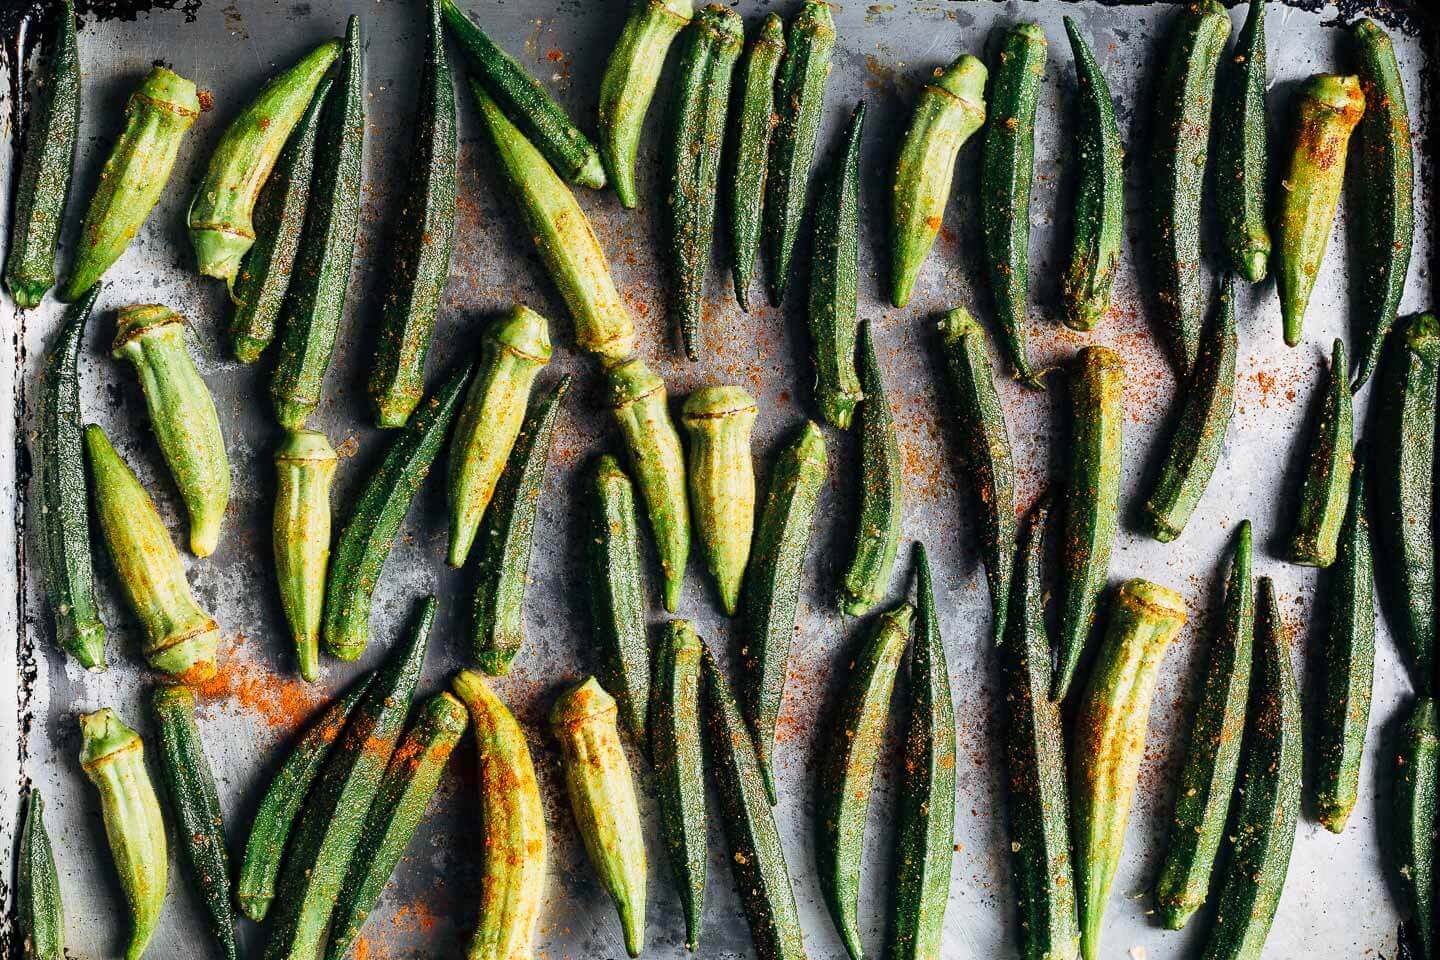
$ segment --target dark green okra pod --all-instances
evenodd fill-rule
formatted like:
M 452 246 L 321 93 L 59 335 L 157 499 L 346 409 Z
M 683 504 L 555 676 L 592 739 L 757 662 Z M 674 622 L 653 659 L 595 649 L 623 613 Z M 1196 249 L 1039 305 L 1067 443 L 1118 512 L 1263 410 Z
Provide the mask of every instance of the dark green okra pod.
M 149 415 L 151 427 L 188 514 L 190 550 L 198 557 L 209 556 L 217 547 L 231 486 L 230 469 L 216 409 L 208 388 L 188 354 L 184 338 L 185 320 L 171 309 L 158 305 L 135 305 L 119 311 L 112 356 L 130 363 L 139 379 Z
M 751 431 L 759 409 L 754 399 L 742 388 L 734 386 L 704 387 L 687 397 L 681 416 L 691 439 L 686 459 L 688 484 L 695 525 L 711 575 L 715 580 L 723 611 L 732 617 L 738 609 L 739 595 L 749 557 L 754 526 L 755 482 L 751 451 Z
M 708 860 L 705 776 L 700 713 L 700 666 L 702 646 L 691 622 L 674 619 L 667 624 L 657 652 L 653 701 L 651 705 L 651 749 L 661 816 L 662 837 L 668 853 L 685 916 L 687 949 L 693 953 L 699 945 Z
M 155 66 L 131 96 L 126 105 L 126 125 L 104 165 L 82 225 L 70 271 L 57 296 L 63 301 L 74 301 L 96 283 L 108 268 L 122 255 L 164 191 L 185 134 L 200 112 L 200 104 L 194 83 L 161 66 Z
M 88 670 L 105 670 L 105 629 L 96 606 L 91 548 L 88 486 L 85 468 L 77 365 L 90 312 L 101 288 L 98 284 L 66 311 L 60 333 L 46 356 L 40 384 L 37 444 L 39 495 L 40 552 L 46 597 L 54 616 L 57 642 Z
M 144 747 L 140 736 L 108 707 L 80 716 L 82 740 L 80 758 L 85 774 L 98 790 L 108 844 L 129 909 L 132 928 L 124 960 L 140 960 L 156 929 L 165 898 L 168 875 L 168 856 L 165 825 L 158 798 L 144 762 Z
M 899 309 L 907 306 L 921 268 L 940 230 L 951 193 L 956 160 L 961 146 L 984 125 L 986 117 L 985 85 L 989 74 L 982 60 L 964 53 L 942 70 L 937 70 L 921 91 L 896 160 L 890 207 L 890 244 L 891 274 L 890 303 Z
M 338 77 L 327 101 L 317 138 L 314 168 L 304 227 L 290 285 L 282 307 L 281 340 L 270 387 L 276 418 L 285 429 L 301 429 L 319 403 L 345 305 L 360 215 L 366 118 L 365 110 L 364 57 L 357 16 L 349 17 Z
M 615 420 L 624 438 L 632 471 L 641 493 L 663 575 L 664 608 L 673 614 L 679 605 L 690 547 L 691 534 L 684 451 L 668 409 L 668 396 L 664 382 L 638 357 L 633 357 L 606 370 L 609 398 Z
M 646 633 L 646 601 L 640 566 L 640 538 L 633 485 L 615 457 L 606 453 L 597 459 L 586 480 L 589 529 L 587 543 L 587 576 L 592 624 L 601 648 L 602 678 L 605 687 L 616 699 L 622 716 L 637 744 L 647 744 L 646 716 L 650 703 L 650 651 Z
M 1200 685 L 1198 702 L 1190 717 L 1188 743 L 1171 822 L 1170 837 L 1155 889 L 1155 906 L 1164 928 L 1180 930 L 1207 899 L 1238 773 L 1252 670 L 1255 602 L 1252 572 L 1252 528 L 1249 520 L 1240 524 L 1218 629 L 1204 655 L 1206 664 Z
M 1091 50 L 1072 18 L 1064 17 L 1064 24 L 1074 55 L 1079 93 L 1078 189 L 1075 204 L 1075 223 L 1070 262 L 1062 283 L 1066 325 L 1079 331 L 1092 330 L 1109 308 L 1121 252 L 1125 216 L 1123 170 L 1123 150 L 1110 91 L 1104 75 Z
M 272 534 L 276 578 L 282 603 L 295 646 L 299 672 L 304 680 L 313 682 L 319 677 L 319 642 L 331 541 L 331 486 L 339 460 L 324 433 L 302 430 L 288 432 L 275 454 L 277 482 Z
M 195 603 L 179 555 L 150 497 L 126 463 L 119 456 L 100 427 L 92 424 L 85 429 L 85 446 L 95 508 L 113 566 L 131 610 L 144 628 L 143 653 L 149 665 L 186 683 L 201 683 L 215 676 L 219 630 L 214 620 Z
M 808 202 L 810 171 L 814 156 L 836 34 L 831 8 L 822 0 L 807 0 L 787 26 L 785 51 L 776 83 L 776 113 L 779 121 L 771 145 L 764 208 L 765 229 L 771 304 L 777 307 L 782 301 L 788 282 L 793 252 Z
M 599 152 L 609 179 L 623 207 L 634 208 L 638 202 L 635 178 L 636 157 L 644 120 L 657 86 L 667 53 L 674 39 L 690 21 L 693 13 L 693 0 L 632 0 L 629 14 L 615 47 L 610 54 L 601 82 L 598 108 Z
M 1118 499 L 1123 457 L 1123 397 L 1125 372 L 1120 357 L 1104 346 L 1091 346 L 1080 351 L 1071 377 L 1072 459 L 1066 485 L 1061 539 L 1060 634 L 1052 697 L 1063 701 L 1089 639 L 1099 597 L 1107 582 L 1112 548 L 1118 525 Z
M 15 900 L 15 932 L 20 939 L 19 954 L 21 960 L 65 960 L 65 921 L 58 876 L 49 837 L 44 824 L 44 804 L 40 791 L 32 786 L 24 805 L 23 823 L 18 843 Z
M 762 236 L 763 214 L 772 137 L 778 123 L 776 96 L 777 77 L 785 51 L 784 23 L 778 14 L 772 12 L 767 15 L 753 36 L 740 64 L 736 93 L 738 103 L 727 147 L 729 161 L 726 193 L 731 245 L 733 286 L 737 303 L 743 311 L 749 311 L 749 293 L 758 259 Z
M 79 126 L 81 72 L 77 46 L 73 0 L 66 0 L 57 6 L 50 56 L 39 98 L 29 112 L 19 166 L 3 280 L 18 309 L 37 307 L 56 280 L 57 243 L 69 195 Z
M 1358 455 L 1351 480 L 1348 509 L 1340 533 L 1337 555 L 1328 575 L 1329 610 L 1323 636 L 1321 666 L 1323 694 L 1318 705 L 1313 751 L 1316 757 L 1312 788 L 1313 806 L 1321 823 L 1334 833 L 1342 833 L 1358 797 L 1361 765 L 1369 722 L 1375 658 L 1375 621 L 1373 560 L 1367 512 L 1366 460 Z
M 1192 370 L 1187 376 L 1180 406 L 1151 492 L 1142 509 L 1148 531 L 1158 540 L 1169 543 L 1179 537 L 1204 495 L 1218 463 L 1235 406 L 1236 368 L 1238 349 L 1234 274 L 1227 275 L 1221 290 L 1220 301 Z
M 1246 20 L 1233 51 L 1220 70 L 1215 124 L 1216 148 L 1215 180 L 1216 200 L 1220 215 L 1226 267 L 1254 284 L 1265 278 L 1272 245 L 1268 222 L 1269 150 L 1265 92 L 1268 84 L 1265 25 L 1266 0 L 1251 0 Z
M 685 354 L 692 362 L 699 359 L 702 343 L 701 326 L 705 278 L 711 261 L 715 207 L 727 115 L 731 74 L 743 46 L 743 22 L 738 13 L 716 3 L 704 7 L 682 34 L 674 95 L 670 105 L 662 162 L 667 184 L 665 209 L 668 231 L 666 251 L 674 277 L 673 306 Z
M 390 276 L 384 290 L 379 341 L 367 387 L 373 404 L 376 425 L 386 429 L 403 426 L 423 395 L 425 365 L 435 324 L 436 312 L 448 278 L 455 227 L 457 180 L 457 144 L 455 95 L 444 45 L 440 0 L 428 0 L 429 23 L 409 165 L 409 176 L 393 241 Z
M 980 220 L 986 268 L 1006 355 L 1019 381 L 1037 390 L 1040 385 L 1028 357 L 1026 322 L 1029 281 L 1028 257 L 1031 189 L 1033 174 L 1035 112 L 1047 57 L 1047 41 L 1042 29 L 1035 23 L 1022 23 L 1006 32 L 992 77 L 989 111 L 980 164 Z
M 1286 168 L 1276 216 L 1277 250 L 1277 283 L 1286 345 L 1295 346 L 1300 342 L 1305 312 L 1326 254 L 1343 184 L 1349 141 L 1366 108 L 1365 97 L 1357 76 L 1315 75 L 1298 92 L 1293 147 Z
M 980 536 L 992 607 L 992 634 L 998 643 L 1005 635 L 1013 566 L 1016 554 L 1015 473 L 1005 414 L 996 390 L 982 328 L 962 307 L 949 311 L 939 324 L 960 435 L 957 446 L 972 489 L 975 506 L 980 517 Z
M 860 151 L 865 105 L 863 100 L 855 108 L 842 139 L 842 147 L 820 185 L 816 207 L 807 319 L 811 339 L 816 402 L 825 420 L 837 428 L 849 430 L 855 407 L 863 398 L 855 360 L 858 323 L 858 252 Z
M 1305 460 L 1294 530 L 1290 539 L 1288 553 L 1292 563 L 1326 568 L 1334 561 L 1340 532 L 1345 516 L 1353 467 L 1353 413 L 1348 378 L 1348 366 L 1342 341 L 1336 338 L 1333 345 L 1330 368 L 1318 421 L 1314 425 Z
M 861 386 L 865 397 L 861 409 L 860 440 L 861 449 L 859 514 L 852 557 L 841 582 L 841 606 L 845 613 L 858 616 L 872 608 L 887 593 L 897 550 L 903 514 L 903 484 L 898 446 L 872 338 L 869 320 L 862 323 L 859 344 Z
M 820 491 L 828 481 L 825 434 L 814 422 L 806 421 L 796 438 L 776 456 L 762 501 L 743 592 L 746 613 L 745 638 L 741 646 L 742 682 L 747 718 L 753 730 L 759 766 L 771 804 L 778 801 L 773 772 L 775 733 L 789 668 L 790 644 L 796 628 L 796 609 Z
M 1403 909 L 1415 927 L 1422 957 L 1434 956 L 1433 916 L 1435 884 L 1436 815 L 1440 810 L 1440 724 L 1434 700 L 1421 696 L 1413 705 L 1402 729 L 1396 752 L 1389 842 L 1390 864 L 1398 886 Z

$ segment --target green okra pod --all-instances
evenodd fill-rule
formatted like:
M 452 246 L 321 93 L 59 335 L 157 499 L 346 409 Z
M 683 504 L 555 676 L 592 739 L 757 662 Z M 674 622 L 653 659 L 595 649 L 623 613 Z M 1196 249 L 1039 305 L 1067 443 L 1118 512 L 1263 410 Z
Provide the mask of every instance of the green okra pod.
M 674 619 L 667 624 L 657 652 L 653 701 L 651 705 L 651 749 L 661 816 L 662 837 L 669 857 L 685 917 L 687 950 L 693 952 L 698 948 L 703 910 L 708 857 L 705 777 L 700 710 L 701 641 L 690 622 Z
M 213 398 L 187 351 L 184 338 L 185 320 L 171 309 L 158 305 L 137 305 L 122 309 L 117 316 L 117 331 L 111 355 L 132 365 L 140 382 L 154 434 L 189 516 L 191 550 L 198 558 L 210 555 L 217 547 L 231 486 L 229 464 Z
M 64 0 L 57 8 L 48 66 L 40 88 L 41 95 L 29 112 L 21 151 L 3 280 L 18 309 L 37 307 L 56 280 L 57 245 L 69 195 L 80 120 L 81 71 L 77 45 L 73 0 Z
M 18 845 L 15 899 L 15 931 L 20 938 L 19 953 L 21 960 L 65 960 L 65 921 L 58 876 L 49 837 L 44 822 L 44 804 L 40 791 L 32 786 L 25 801 L 23 819 Z
M 519 433 L 535 377 L 553 355 L 546 318 L 518 303 L 507 316 L 492 323 L 482 335 L 479 366 L 460 412 L 450 442 L 447 476 L 447 496 L 450 516 L 447 564 L 453 567 L 463 567 Z
M 1326 254 L 1343 184 L 1350 137 L 1367 108 L 1360 80 L 1355 76 L 1315 75 L 1299 91 L 1292 153 L 1288 158 L 1276 216 L 1277 250 L 1277 283 L 1286 345 L 1295 346 L 1300 342 L 1305 312 Z
M 108 707 L 80 716 L 82 740 L 80 758 L 85 774 L 98 790 L 108 843 L 130 913 L 132 928 L 124 960 L 140 960 L 157 926 L 165 898 L 168 875 L 168 856 L 165 826 L 159 801 L 144 762 L 144 745 L 139 735 Z
M 614 417 L 624 438 L 633 474 L 640 490 L 662 570 L 664 608 L 672 614 L 678 608 L 691 541 L 690 516 L 683 446 L 668 409 L 668 396 L 664 381 L 636 356 L 606 370 L 607 389 Z
M 787 287 L 793 253 L 808 202 L 809 183 L 836 35 L 831 7 L 822 0 L 807 0 L 787 26 L 785 51 L 776 82 L 777 125 L 771 145 L 765 189 L 764 214 L 771 304 L 778 307 Z
M 777 76 L 785 53 L 784 22 L 777 13 L 770 12 L 754 34 L 740 64 L 735 95 L 739 100 L 727 145 L 729 160 L 726 195 L 730 231 L 733 285 L 737 303 L 743 311 L 749 311 L 749 293 L 758 259 L 762 237 L 764 202 L 773 134 L 778 124 L 776 97 Z
M 314 682 L 319 676 L 319 643 L 331 542 L 331 487 L 339 459 L 323 433 L 301 430 L 288 432 L 275 454 L 277 484 L 272 534 L 276 577 L 282 603 L 294 642 L 299 671 L 303 679 Z
M 862 100 L 856 107 L 842 137 L 842 147 L 823 180 L 816 206 L 807 321 L 811 338 L 816 402 L 825 420 L 840 429 L 849 429 L 855 408 L 863 397 L 855 360 L 858 325 L 858 254 L 860 149 L 866 103 Z
M 560 744 L 563 770 L 570 804 L 591 863 L 615 903 L 620 916 L 626 950 L 631 957 L 638 957 L 643 950 L 646 900 L 646 857 L 632 775 L 618 734 L 616 703 L 592 676 L 561 695 L 550 712 L 550 725 Z
M 755 482 L 751 451 L 751 431 L 759 409 L 755 399 L 737 385 L 701 388 L 686 398 L 681 417 L 690 437 L 687 465 L 688 484 L 695 525 L 711 575 L 715 580 L 723 611 L 730 617 L 736 613 L 753 536 L 755 504 Z
M 1167 588 L 1139 579 L 1123 583 L 1115 599 L 1105 637 L 1077 715 L 1070 768 L 1073 841 L 1082 951 L 1085 960 L 1095 960 L 1099 956 L 1102 921 L 1123 846 L 1128 817 L 1144 749 L 1150 705 L 1164 653 L 1188 618 L 1182 596 Z
M 778 802 L 773 770 L 775 733 L 789 670 L 790 644 L 796 628 L 796 610 L 820 492 L 828 480 L 828 462 L 824 432 L 813 421 L 806 421 L 793 441 L 776 456 L 761 504 L 743 594 L 746 616 L 744 640 L 741 646 L 745 711 L 754 734 L 758 763 L 771 804 Z
M 955 164 L 961 146 L 982 127 L 986 118 L 985 87 L 989 74 L 982 60 L 964 53 L 942 69 L 937 69 L 922 88 L 895 163 L 890 212 L 891 305 L 901 309 L 908 304 L 920 271 L 938 235 L 952 189 Z
M 96 283 L 108 268 L 122 255 L 164 191 L 184 136 L 201 111 L 195 84 L 165 68 L 156 65 L 127 101 L 125 126 L 106 161 L 84 218 L 70 270 L 57 296 L 63 301 L 74 301 Z
M 1216 201 L 1220 211 L 1226 266 L 1252 283 L 1265 279 L 1272 243 L 1268 224 L 1269 150 L 1265 93 L 1268 82 L 1265 25 L 1266 0 L 1252 0 L 1233 54 L 1219 71 L 1219 90 L 1216 114 Z
M 300 120 L 331 64 L 341 55 L 341 42 L 331 39 L 316 47 L 285 71 L 272 77 L 256 97 L 232 120 L 210 157 L 209 165 L 192 200 L 187 217 L 190 238 L 201 275 L 223 279 L 233 287 L 244 256 L 257 239 L 252 216 L 260 192 L 293 129 Z
M 204 682 L 215 675 L 219 630 L 213 618 L 198 606 L 191 592 L 181 560 L 150 497 L 99 426 L 91 424 L 85 429 L 85 446 L 96 512 L 113 566 L 130 607 L 144 629 L 143 653 L 150 666 L 187 683 Z
M 646 601 L 640 565 L 640 538 L 633 485 L 615 457 L 606 453 L 597 459 L 586 480 L 588 516 L 587 575 L 592 623 L 602 649 L 602 682 L 617 701 L 621 715 L 637 743 L 648 744 L 646 717 L 650 702 L 650 651 L 646 633 Z
M 1434 700 L 1421 696 L 1413 704 L 1401 730 L 1394 760 L 1395 775 L 1388 846 L 1392 870 L 1398 885 L 1403 908 L 1415 928 L 1422 958 L 1433 956 L 1434 942 L 1433 918 L 1435 887 L 1436 816 L 1440 809 L 1440 722 Z
M 600 157 L 622 207 L 633 208 L 638 204 L 635 176 L 636 157 L 644 120 L 656 89 L 668 50 L 679 33 L 692 20 L 693 0 L 632 0 L 629 13 L 619 38 L 607 61 L 599 92 L 598 120 Z
M 1318 421 L 1314 424 L 1303 468 L 1295 526 L 1289 542 L 1289 557 L 1293 563 L 1327 568 L 1335 559 L 1340 532 L 1346 514 L 1353 465 L 1353 413 L 1348 378 L 1348 368 L 1343 342 L 1338 338 L 1334 340 L 1328 380 L 1323 388 L 1324 395 Z
M 1060 632 L 1052 698 L 1063 701 L 1089 640 L 1099 598 L 1107 582 L 1112 548 L 1118 526 L 1118 498 L 1123 461 L 1123 399 L 1125 372 L 1120 358 L 1106 347 L 1092 346 L 1079 352 L 1070 385 L 1073 454 L 1066 485 L 1061 539 Z
M 859 344 L 861 385 L 865 397 L 861 409 L 860 440 L 861 449 L 859 514 L 852 557 L 841 583 L 841 604 L 843 611 L 856 617 L 871 609 L 887 592 L 897 550 L 903 514 L 903 485 L 898 445 L 872 338 L 869 320 L 862 322 Z

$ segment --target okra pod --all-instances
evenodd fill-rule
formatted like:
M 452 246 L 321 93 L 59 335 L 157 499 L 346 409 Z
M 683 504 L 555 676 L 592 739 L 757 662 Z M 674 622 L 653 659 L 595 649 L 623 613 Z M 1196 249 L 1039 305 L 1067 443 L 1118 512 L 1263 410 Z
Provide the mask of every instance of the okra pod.
M 32 786 L 25 802 L 22 826 L 18 843 L 15 902 L 15 929 L 20 939 L 19 954 L 22 960 L 65 960 L 65 921 L 58 876 L 49 837 L 44 822 L 44 805 L 40 791 Z
M 1268 222 L 1269 150 L 1265 92 L 1268 84 L 1265 25 L 1266 0 L 1250 0 L 1247 17 L 1232 54 L 1219 70 L 1218 106 L 1216 110 L 1216 201 L 1220 212 L 1223 244 L 1227 268 L 1254 284 L 1265 278 L 1272 245 Z
M 651 748 L 661 817 L 662 837 L 668 854 L 685 917 L 687 950 L 693 952 L 698 948 L 703 910 L 708 856 L 705 778 L 700 711 L 700 666 L 702 646 L 692 624 L 681 619 L 668 622 L 657 652 L 653 701 L 651 705 Z
M 888 590 L 903 518 L 903 485 L 898 446 L 872 338 L 869 320 L 862 323 L 859 341 L 861 387 L 865 397 L 861 409 L 860 440 L 861 449 L 859 514 L 852 559 L 843 576 L 841 588 L 841 605 L 844 612 L 854 616 L 862 615 L 881 600 Z
M 589 529 L 587 543 L 588 564 L 587 575 L 592 623 L 601 648 L 604 667 L 600 675 L 606 689 L 616 698 L 620 713 L 637 744 L 648 744 L 646 716 L 650 703 L 650 651 L 646 633 L 646 599 L 641 576 L 640 539 L 633 484 L 613 455 L 605 454 L 597 459 L 586 480 Z
M 1389 850 L 1392 870 L 1398 886 L 1403 909 L 1415 929 L 1421 957 L 1431 957 L 1434 952 L 1433 918 L 1435 887 L 1436 814 L 1440 809 L 1440 725 L 1434 700 L 1421 696 L 1412 706 L 1401 731 L 1395 757 L 1395 783 L 1392 802 Z
M 764 206 L 773 134 L 778 124 L 776 96 L 777 78 L 785 51 L 784 22 L 776 12 L 767 15 L 753 36 L 740 64 L 736 95 L 739 101 L 727 146 L 730 157 L 727 196 L 731 245 L 733 287 L 737 303 L 743 311 L 749 311 L 749 295 L 761 247 Z
M 277 485 L 272 533 L 276 576 L 282 603 L 295 647 L 299 672 L 304 680 L 314 682 L 319 676 L 319 643 L 331 542 L 331 486 L 339 460 L 324 433 L 302 430 L 289 432 L 275 454 Z
M 1299 490 L 1299 503 L 1289 547 L 1291 562 L 1303 565 L 1327 567 L 1334 561 L 1341 527 L 1345 516 L 1353 467 L 1353 414 L 1344 345 L 1337 337 L 1334 342 L 1329 374 L 1318 420 L 1313 427 Z
M 695 524 L 711 575 L 715 580 L 723 611 L 732 617 L 738 608 L 739 594 L 749 556 L 754 524 L 755 483 L 750 444 L 752 428 L 758 412 L 756 401 L 742 388 L 734 386 L 704 387 L 687 397 L 681 416 L 690 436 L 687 467 L 690 502 L 695 514 Z

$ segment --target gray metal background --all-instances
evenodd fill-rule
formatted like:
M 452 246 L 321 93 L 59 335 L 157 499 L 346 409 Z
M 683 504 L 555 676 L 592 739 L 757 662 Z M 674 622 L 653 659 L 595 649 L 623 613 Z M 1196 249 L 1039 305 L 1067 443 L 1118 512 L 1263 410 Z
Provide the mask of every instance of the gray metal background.
M 857 98 L 867 98 L 861 312 L 874 323 L 906 463 L 906 540 L 923 536 L 933 552 L 959 730 L 958 831 L 946 935 L 947 956 L 1014 956 L 1015 924 L 993 714 L 997 702 L 988 642 L 989 607 L 939 394 L 932 319 L 956 303 L 991 317 L 976 258 L 975 146 L 965 149 L 945 227 L 908 310 L 884 304 L 884 181 L 921 77 L 964 50 L 985 55 L 994 27 L 1038 17 L 1052 42 L 1039 116 L 1032 250 L 1034 354 L 1043 362 L 1065 359 L 1086 341 L 1116 346 L 1128 365 L 1124 509 L 1130 517 L 1175 391 L 1173 377 L 1147 325 L 1148 301 L 1137 287 L 1145 229 L 1139 205 L 1150 73 L 1171 7 L 1048 3 L 900 2 L 837 7 L 840 41 L 829 88 L 823 157 Z M 107 280 L 82 363 L 85 416 L 103 424 L 148 486 L 177 539 L 184 526 L 131 376 L 107 356 L 115 308 L 134 301 L 163 301 L 191 319 L 190 347 L 221 408 L 236 484 L 225 537 L 215 557 L 188 563 L 196 593 L 223 625 L 224 676 L 203 708 L 202 727 L 238 853 L 259 795 L 284 750 L 294 717 L 276 703 L 299 690 L 270 573 L 271 451 L 279 435 L 269 416 L 266 362 L 247 369 L 229 361 L 221 333 L 228 313 L 221 285 L 196 277 L 182 219 L 190 191 L 224 125 L 266 77 L 360 12 L 367 39 L 369 116 L 364 217 L 346 318 L 317 423 L 341 450 L 338 515 L 386 442 L 370 425 L 363 391 L 396 191 L 409 175 L 405 154 L 423 26 L 418 2 L 206 2 L 191 23 L 180 12 L 156 11 L 131 22 L 86 23 L 79 40 L 87 79 L 72 231 L 119 125 L 125 97 L 154 60 L 163 59 L 215 98 L 188 138 L 166 196 Z M 1251 516 L 1259 531 L 1257 572 L 1276 577 L 1303 668 L 1316 577 L 1275 558 L 1272 537 L 1285 526 L 1291 456 L 1332 335 L 1346 335 L 1344 244 L 1337 234 L 1298 349 L 1283 347 L 1272 283 L 1242 292 L 1238 406 L 1221 465 L 1187 534 L 1167 547 L 1123 529 L 1111 577 L 1145 576 L 1181 590 L 1194 615 L 1164 664 L 1126 852 L 1108 914 L 1103 956 L 1160 959 L 1192 953 L 1205 922 L 1180 935 L 1159 930 L 1147 913 L 1207 619 L 1235 523 Z M 529 644 L 499 688 L 525 725 L 537 760 L 551 833 L 550 885 L 542 938 L 546 957 L 622 957 L 615 913 L 582 858 L 543 718 L 558 688 L 596 666 L 584 612 L 575 500 L 580 466 L 615 443 L 591 364 L 575 352 L 571 325 L 501 187 L 462 86 L 458 241 L 430 368 L 431 377 L 474 348 L 481 325 L 517 299 L 550 316 L 557 357 L 544 377 L 576 372 L 540 511 L 528 609 Z M 18 785 L 28 778 L 44 791 L 64 889 L 74 957 L 119 956 L 127 926 L 94 798 L 78 764 L 77 712 L 109 704 L 147 733 L 143 694 L 153 680 L 135 655 L 135 626 L 119 606 L 103 554 L 98 561 L 113 668 L 90 677 L 57 652 L 40 593 L 32 523 L 20 545 L 10 539 L 18 523 L 0 523 L 0 557 L 22 557 L 18 591 L 0 591 L 0 621 L 24 623 L 19 643 L 0 645 L 0 675 L 22 679 L 0 704 L 0 763 L 0 841 L 12 837 Z M 643 210 L 627 214 L 610 194 L 579 190 L 638 323 L 640 348 L 679 396 L 704 382 L 739 382 L 762 399 L 754 447 L 762 477 L 775 444 L 810 410 L 800 280 L 785 311 L 738 312 L 727 275 L 713 271 L 704 362 L 678 360 L 664 303 L 654 171 L 662 92 L 640 158 Z M 808 568 L 782 730 L 779 819 L 812 957 L 842 956 L 817 888 L 812 854 L 813 764 L 857 625 L 838 616 L 832 594 L 851 536 L 856 444 L 831 433 L 831 472 Z M 1377 855 L 1376 791 L 1387 780 L 1376 748 L 1410 691 L 1383 627 L 1362 800 L 1343 838 L 1304 818 L 1267 957 L 1392 955 L 1396 919 Z M 1113 314 L 1088 338 L 1058 324 L 1058 279 L 1069 229 L 1073 64 L 1059 18 L 1075 15 L 1108 74 L 1128 143 L 1129 236 Z M 365 933 L 365 958 L 458 956 L 475 919 L 479 846 L 472 749 L 468 739 Z M 360 667 L 330 664 L 314 695 L 328 695 L 382 656 L 418 596 L 435 590 L 443 601 L 421 694 L 437 690 L 465 658 L 469 575 L 444 568 L 443 485 L 431 481 L 406 524 L 377 594 L 372 645 Z M 543 80 L 590 129 L 602 63 L 621 25 L 624 3 L 465 1 L 486 28 Z M 27 454 L 39 360 L 60 315 L 53 301 L 23 318 L 5 300 L 0 390 L 15 396 L 19 436 L 0 444 L 0 463 L 22 509 L 31 483 Z M 1272 122 L 1281 128 L 1297 81 L 1341 64 L 1334 13 L 1276 8 L 1269 17 Z M 883 935 L 896 771 L 893 733 L 872 812 L 862 913 L 865 944 L 877 950 Z M 1045 484 L 1055 421 L 1051 398 L 1002 385 L 1027 505 Z M 151 957 L 213 957 L 184 866 L 172 857 L 171 896 Z M 648 950 L 653 957 L 682 955 L 682 923 L 647 797 L 645 811 L 651 863 Z M 716 837 L 702 951 L 708 956 L 748 956 L 751 947 Z M 695 563 L 682 610 L 722 650 L 735 641 Z M 1395 35 L 1420 139 L 1429 124 L 1421 38 Z M 1422 307 L 1431 288 L 1429 216 L 1420 218 L 1406 311 Z M 769 4 L 740 3 L 751 27 Z M 245 921 L 244 942 L 254 949 L 259 931 Z

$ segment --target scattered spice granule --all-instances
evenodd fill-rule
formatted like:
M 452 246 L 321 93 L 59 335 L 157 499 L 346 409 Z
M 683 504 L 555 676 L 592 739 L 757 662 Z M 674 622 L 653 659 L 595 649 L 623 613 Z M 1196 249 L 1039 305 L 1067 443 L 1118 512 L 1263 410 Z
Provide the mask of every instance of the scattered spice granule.
M 211 704 L 221 701 L 233 703 L 246 713 L 259 716 L 272 728 L 288 730 L 296 728 L 306 720 L 323 698 L 322 690 L 295 677 L 279 674 L 260 664 L 236 658 L 234 654 L 240 643 L 232 643 L 226 655 L 221 657 L 215 676 L 199 684 L 195 690 L 203 702 Z

